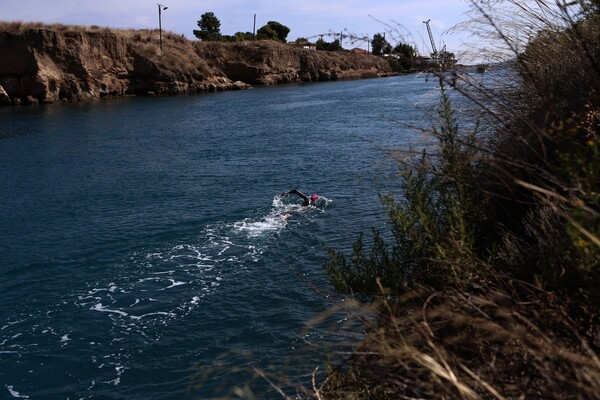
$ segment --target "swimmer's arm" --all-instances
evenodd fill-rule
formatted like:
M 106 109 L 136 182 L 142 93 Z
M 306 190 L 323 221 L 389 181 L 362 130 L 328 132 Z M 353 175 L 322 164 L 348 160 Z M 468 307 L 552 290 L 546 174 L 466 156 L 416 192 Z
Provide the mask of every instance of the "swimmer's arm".
M 301 192 L 296 189 L 292 189 L 291 191 L 287 192 L 287 194 L 295 194 L 302 198 L 305 201 L 309 201 L 309 198 Z
M 310 200 L 307 195 L 306 195 L 297 189 L 293 189 L 288 192 L 285 192 L 281 193 L 281 196 L 286 197 L 291 194 L 297 194 L 304 202 L 303 206 L 307 206 L 310 204 Z
M 292 190 L 284 194 L 286 196 L 290 194 L 295 194 L 302 198 L 304 202 L 303 204 L 304 206 L 308 206 L 310 203 L 310 201 L 308 197 L 301 192 L 296 189 L 292 189 Z

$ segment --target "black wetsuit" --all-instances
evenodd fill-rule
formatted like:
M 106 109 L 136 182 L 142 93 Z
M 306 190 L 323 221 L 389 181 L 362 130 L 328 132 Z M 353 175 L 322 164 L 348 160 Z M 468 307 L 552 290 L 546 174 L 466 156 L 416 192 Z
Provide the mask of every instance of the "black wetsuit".
M 293 189 L 288 192 L 284 192 L 282 195 L 286 196 L 290 194 L 295 194 L 299 196 L 299 197 L 303 199 L 303 206 L 309 206 L 310 204 L 310 199 L 305 195 L 301 192 L 296 189 Z

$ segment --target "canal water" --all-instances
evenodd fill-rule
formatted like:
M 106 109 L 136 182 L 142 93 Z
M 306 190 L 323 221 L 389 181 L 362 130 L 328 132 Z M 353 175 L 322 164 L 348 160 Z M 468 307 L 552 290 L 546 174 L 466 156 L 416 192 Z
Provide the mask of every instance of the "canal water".
M 318 318 L 343 299 L 332 292 L 322 267 L 327 255 L 323 244 L 348 252 L 359 232 L 386 224 L 377 193 L 398 193 L 397 165 L 391 150 L 419 143 L 423 135 L 412 127 L 430 127 L 434 122 L 431 115 L 440 98 L 436 79 L 412 75 L 382 79 L 282 86 L 216 94 L 0 109 L 0 398 L 57 399 L 196 399 L 234 396 L 236 388 L 249 387 L 258 398 L 282 398 L 260 374 L 281 385 L 290 397 L 297 396 L 293 385 L 309 385 L 311 374 L 343 340 L 346 319 L 335 313 Z M 297 196 L 280 197 L 281 193 L 294 188 L 320 197 L 316 207 L 302 207 Z

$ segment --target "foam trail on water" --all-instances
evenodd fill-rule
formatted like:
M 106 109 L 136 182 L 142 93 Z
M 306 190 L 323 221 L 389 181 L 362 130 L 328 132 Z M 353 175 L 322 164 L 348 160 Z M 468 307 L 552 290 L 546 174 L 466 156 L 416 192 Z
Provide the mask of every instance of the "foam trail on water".
M 14 386 L 10 385 L 7 385 L 6 387 L 12 397 L 17 398 L 29 399 L 29 396 L 20 394 L 18 391 L 14 390 Z
M 204 226 L 194 238 L 160 248 L 147 249 L 130 255 L 120 264 L 115 264 L 106 279 L 91 283 L 82 291 L 75 293 L 75 304 L 89 312 L 98 313 L 98 320 L 110 334 L 110 338 L 117 343 L 124 337 L 135 335 L 143 341 L 158 341 L 166 327 L 179 325 L 190 315 L 196 315 L 198 309 L 202 309 L 204 299 L 217 294 L 238 275 L 252 273 L 252 266 L 263 259 L 263 253 L 271 248 L 277 235 L 287 228 L 313 221 L 332 202 L 322 196 L 317 206 L 304 207 L 294 198 L 285 198 L 275 195 L 270 206 L 253 211 L 254 215 L 232 221 L 224 221 Z M 114 366 L 116 374 L 95 384 L 120 385 L 122 372 L 129 368 L 128 353 L 110 343 L 96 345 L 96 351 L 102 355 L 97 368 L 102 369 L 104 364 Z M 72 344 L 76 337 L 75 332 L 62 332 L 59 336 L 61 345 Z
M 126 263 L 130 266 L 125 271 L 115 265 L 116 274 L 109 280 L 92 283 L 85 293 L 78 293 L 76 304 L 95 312 L 105 313 L 116 325 L 131 329 L 126 320 L 147 321 L 137 325 L 134 329 L 141 331 L 158 323 L 165 324 L 184 317 L 201 302 L 202 298 L 213 294 L 234 275 L 247 272 L 250 263 L 259 261 L 263 252 L 267 250 L 272 243 L 270 239 L 287 226 L 288 220 L 284 217 L 292 213 L 296 215 L 306 214 L 312 208 L 284 202 L 280 196 L 274 196 L 271 207 L 264 211 L 257 210 L 259 217 L 250 217 L 231 222 L 222 222 L 205 226 L 200 232 L 196 240 L 190 242 L 176 244 L 164 249 L 155 249 L 130 256 Z

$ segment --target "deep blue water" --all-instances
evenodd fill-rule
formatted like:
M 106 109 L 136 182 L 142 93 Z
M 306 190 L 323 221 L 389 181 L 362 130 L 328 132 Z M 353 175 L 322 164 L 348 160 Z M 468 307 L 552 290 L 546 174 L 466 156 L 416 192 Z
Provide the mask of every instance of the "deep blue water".
M 258 398 L 282 398 L 262 379 L 252 379 L 250 367 L 306 385 L 315 366 L 323 365 L 328 347 L 340 340 L 331 331 L 305 325 L 341 300 L 332 294 L 321 264 L 327 259 L 324 242 L 340 250 L 349 250 L 358 233 L 385 222 L 377 194 L 398 191 L 397 167 L 388 150 L 419 142 L 421 135 L 403 124 L 429 126 L 432 122 L 428 113 L 438 103 L 437 83 L 420 75 L 372 80 L 284 86 L 205 95 L 0 109 L 0 398 L 61 399 L 191 399 L 233 396 L 232 389 L 249 381 Z M 302 209 L 294 198 L 280 199 L 278 193 L 294 188 L 321 196 L 318 208 Z M 291 212 L 293 217 L 285 221 L 280 215 Z

